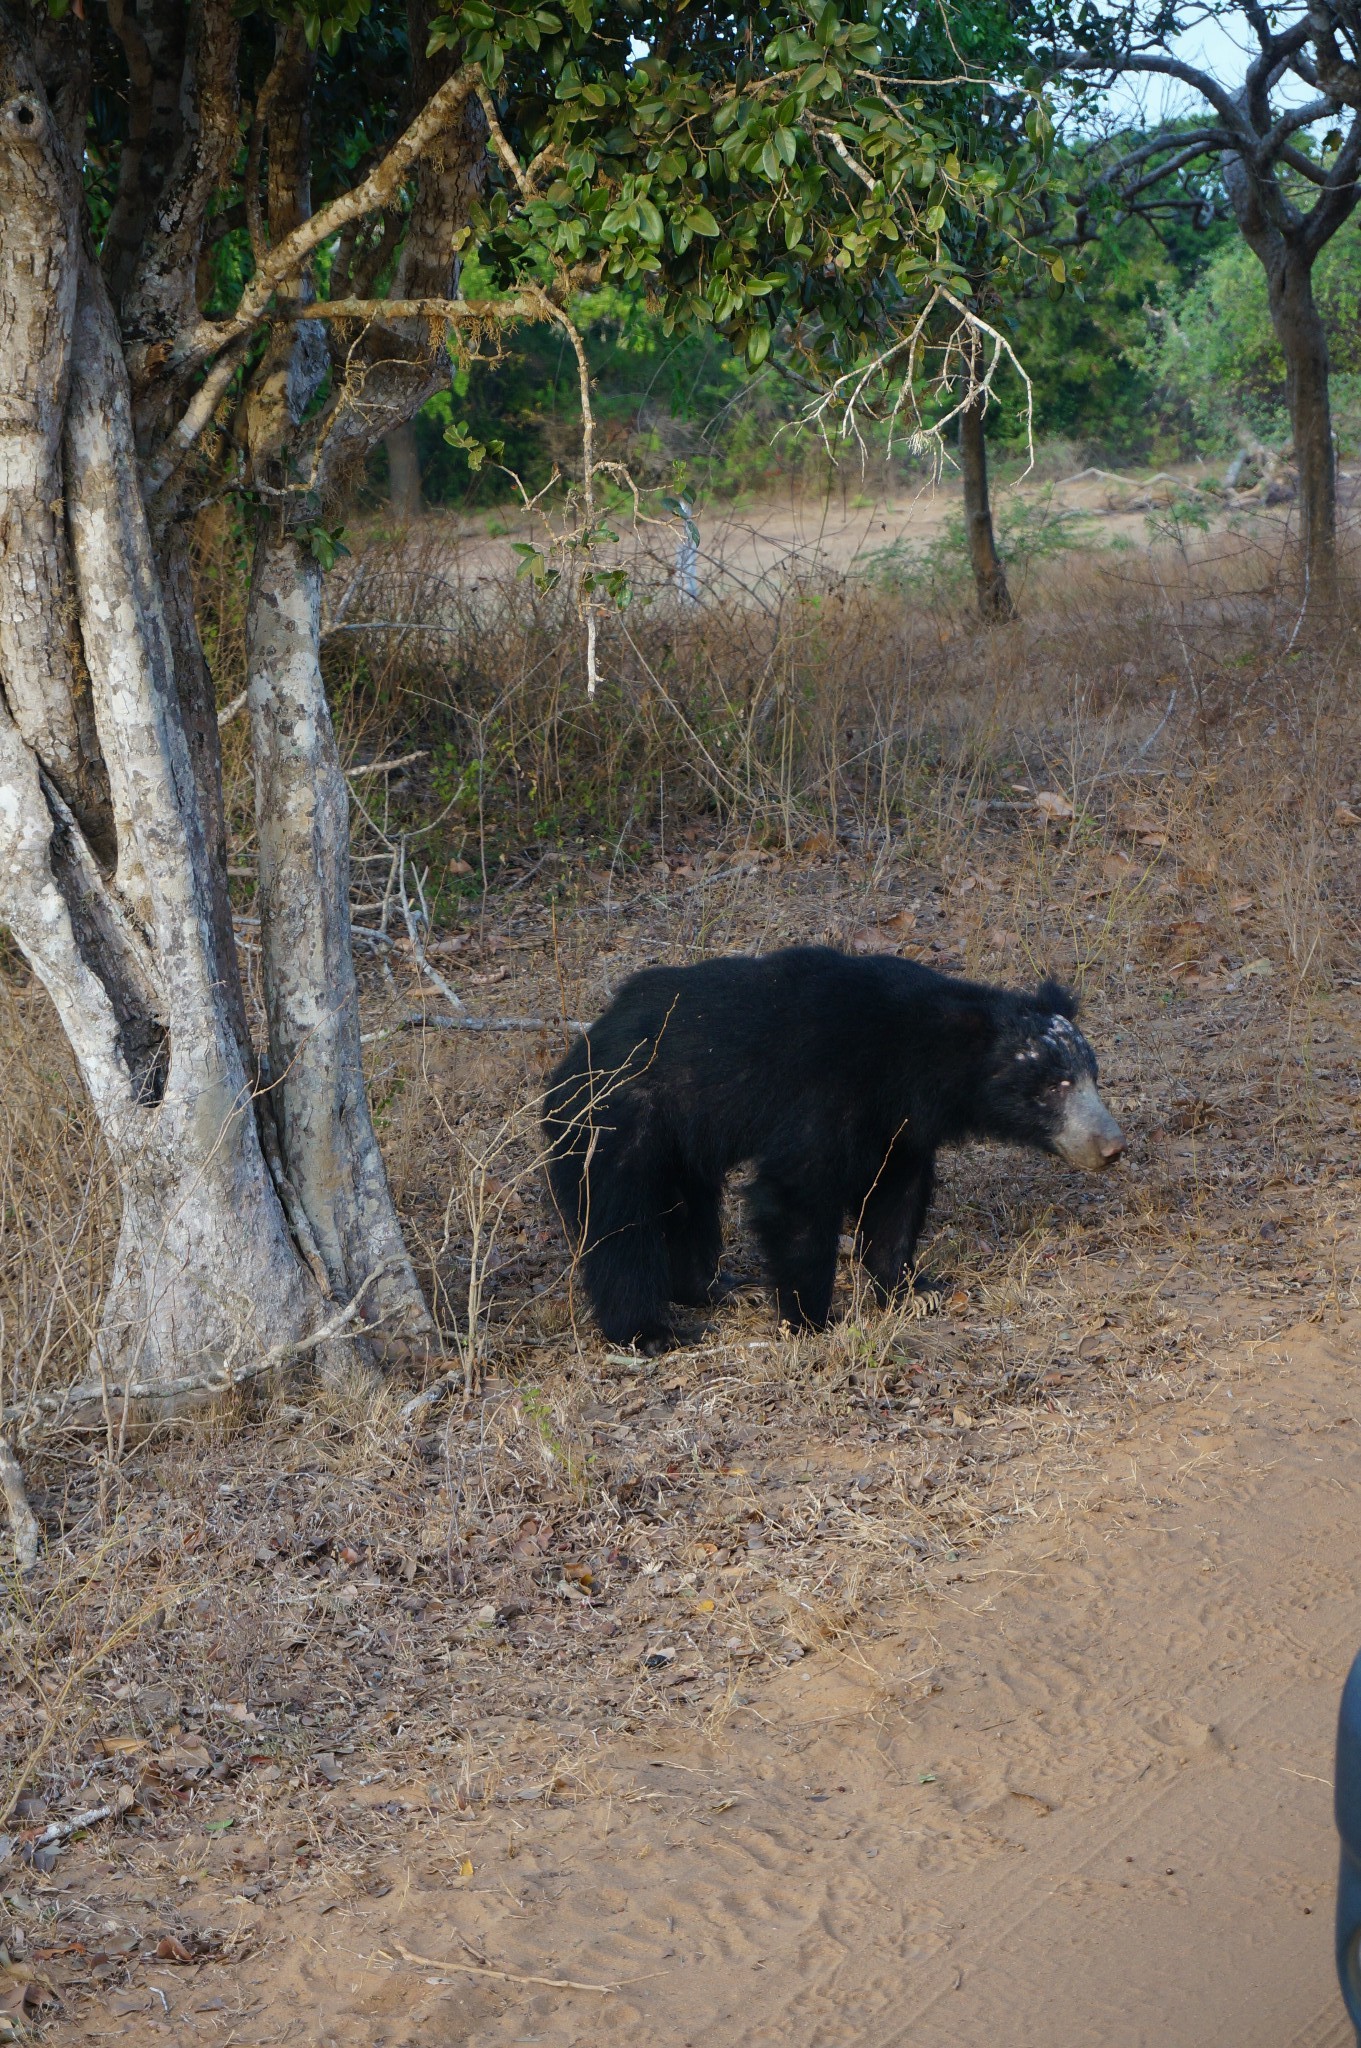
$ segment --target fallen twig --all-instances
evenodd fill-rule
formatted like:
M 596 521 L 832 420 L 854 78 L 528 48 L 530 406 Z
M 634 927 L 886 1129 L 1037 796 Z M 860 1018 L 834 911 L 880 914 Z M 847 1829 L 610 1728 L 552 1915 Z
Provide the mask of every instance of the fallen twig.
M 122 1786 L 113 1801 L 78 1813 L 65 1820 L 52 1822 L 29 1845 L 35 1850 L 67 1841 L 73 1836 L 125 1811 L 134 1803 L 135 1795 L 131 1786 Z
M 350 767 L 345 770 L 347 777 L 352 779 L 393 772 L 428 757 L 428 749 L 418 749 L 394 758 Z
M 460 1367 L 443 1375 L 435 1382 L 401 1407 L 400 1417 L 404 1425 L 408 1425 L 417 1417 L 435 1405 L 449 1394 L 463 1388 L 465 1378 L 464 1369 Z
M 614 1983 L 600 1984 L 502 1970 L 472 1961 L 434 1959 L 411 1952 L 398 1941 L 392 1945 L 403 1961 L 418 1967 L 446 1971 L 459 1971 L 478 1976 L 493 1978 L 504 1982 L 609 1995 L 621 1990 L 622 1986 Z
M 40 1546 L 40 1528 L 27 1499 L 20 1467 L 12 1447 L 4 1438 L 0 1438 L 0 1490 L 5 1498 L 20 1573 L 28 1573 L 36 1563 Z
M 361 1036 L 361 1044 L 377 1043 L 408 1029 L 419 1029 L 490 1031 L 534 1031 L 562 1029 L 573 1032 L 584 1032 L 588 1026 L 577 1020 L 563 1020 L 533 1017 L 475 1017 L 465 1014 L 454 1017 L 434 1016 L 413 1012 L 394 1024 Z

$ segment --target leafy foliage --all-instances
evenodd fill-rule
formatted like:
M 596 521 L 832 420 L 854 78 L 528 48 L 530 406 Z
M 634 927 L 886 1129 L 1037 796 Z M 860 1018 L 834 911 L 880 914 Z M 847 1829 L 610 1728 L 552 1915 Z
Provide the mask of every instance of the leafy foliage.
M 1236 240 L 1217 252 L 1202 276 L 1183 297 L 1161 293 L 1147 341 L 1135 358 L 1141 375 L 1149 376 L 1170 401 L 1184 405 L 1200 444 L 1211 449 L 1225 448 L 1246 432 L 1269 440 L 1288 437 L 1285 360 L 1271 323 L 1261 267 L 1243 242 Z M 1361 334 L 1355 313 L 1361 294 L 1361 236 L 1348 227 L 1323 249 L 1314 268 L 1314 293 L 1328 333 L 1329 353 L 1343 418 L 1353 439 L 1361 422 Z

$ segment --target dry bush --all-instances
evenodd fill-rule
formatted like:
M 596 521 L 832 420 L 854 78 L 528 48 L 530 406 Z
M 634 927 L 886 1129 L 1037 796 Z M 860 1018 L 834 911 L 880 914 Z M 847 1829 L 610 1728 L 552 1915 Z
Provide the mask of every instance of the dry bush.
M 0 940 L 0 1247 L 0 1406 L 20 1404 L 43 1383 L 77 1378 L 86 1361 L 115 1244 L 116 1190 L 97 1127 L 44 992 Z
M 595 704 L 583 697 L 580 640 L 564 600 L 505 582 L 433 520 L 398 538 L 378 537 L 331 581 L 326 661 L 346 758 L 358 764 L 415 753 L 412 765 L 356 782 L 356 923 L 397 932 L 366 955 L 375 1028 L 370 1073 L 386 1150 L 441 1321 L 469 1368 L 485 1352 L 486 1279 L 539 1234 L 533 1100 L 554 1035 L 509 1046 L 383 1034 L 400 1005 L 441 1006 L 402 948 L 391 904 L 392 848 L 409 849 L 432 949 L 456 983 L 496 980 L 495 926 L 548 900 L 565 922 L 525 988 L 524 1008 L 551 1021 L 589 1013 L 613 977 L 609 937 L 622 905 L 652 891 L 651 946 L 684 954 L 773 940 L 781 928 L 776 880 L 799 863 L 839 898 L 824 931 L 844 939 L 893 908 L 904 947 L 1000 980 L 1057 968 L 1133 1019 L 1166 969 L 1174 989 L 1257 965 L 1283 994 L 1282 1037 L 1305 1031 L 1357 932 L 1343 824 L 1361 773 L 1347 638 L 1303 631 L 1266 541 L 1220 535 L 1201 552 L 1066 558 L 1040 566 L 1023 622 L 1000 633 L 912 604 L 895 590 L 777 562 L 753 594 L 732 577 L 701 605 L 680 606 L 666 583 L 669 541 L 634 564 L 651 596 L 604 632 L 606 685 Z M 0 1109 L 0 1345 L 7 1399 L 74 1369 L 89 1338 L 111 1245 L 115 1193 L 44 998 L 11 958 L 0 969 L 0 1016 L 8 1083 Z M 241 682 L 244 551 L 224 517 L 200 534 L 200 592 L 224 700 Z M 225 730 L 233 872 L 247 980 L 252 986 L 253 838 L 246 720 Z M 1036 791 L 1061 799 L 1048 816 L 1034 806 Z

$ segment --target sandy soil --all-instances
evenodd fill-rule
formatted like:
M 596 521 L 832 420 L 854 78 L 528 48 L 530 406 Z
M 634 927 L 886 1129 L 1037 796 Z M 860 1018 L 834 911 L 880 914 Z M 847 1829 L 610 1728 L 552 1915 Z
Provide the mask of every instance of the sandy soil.
M 693 574 L 701 598 L 743 593 L 756 603 L 776 602 L 791 580 L 850 574 L 873 577 L 908 573 L 960 509 L 960 485 L 953 473 L 889 495 L 859 487 L 853 465 L 847 465 L 842 486 L 824 495 L 792 489 L 786 496 L 703 506 L 697 514 L 700 541 Z M 1092 469 L 1057 480 L 1032 477 L 994 487 L 992 503 L 1001 534 L 1022 521 L 1030 539 L 1020 541 L 1022 560 L 1010 573 L 1017 592 L 1024 592 L 1030 550 L 1052 551 L 1056 531 L 1066 525 L 1066 547 L 1146 551 L 1151 542 L 1172 540 L 1171 507 L 1200 508 L 1210 540 L 1229 529 L 1249 536 L 1274 562 L 1291 527 L 1294 510 L 1288 502 L 1266 504 L 1259 488 L 1227 498 L 1203 489 L 1204 470 L 1188 465 L 1143 480 Z M 500 593 L 521 567 L 512 547 L 518 542 L 545 543 L 545 527 L 506 507 L 482 517 L 432 512 L 407 537 L 418 595 L 402 616 L 429 621 L 441 615 L 435 583 L 444 578 L 461 593 Z M 671 523 L 619 520 L 620 544 L 597 550 L 601 566 L 624 565 L 639 588 L 672 580 L 679 532 Z M 326 586 L 333 620 L 353 618 L 346 595 L 354 570 L 344 567 Z M 1344 475 L 1339 490 L 1349 504 L 1356 479 Z M 383 556 L 385 582 L 392 583 L 392 560 Z M 439 557 L 438 576 L 428 559 L 416 567 L 420 555 Z
M 1245 1356 L 1198 1401 L 1145 1412 L 1073 1461 L 1064 1517 L 990 1546 L 863 1640 L 796 1661 L 725 1717 L 600 1743 L 593 1768 L 516 1789 L 482 1810 L 431 1812 L 423 1784 L 377 1786 L 358 1798 L 395 1816 L 349 1894 L 283 1891 L 261 1919 L 245 1893 L 285 1843 L 244 1829 L 213 1868 L 187 1857 L 179 1879 L 200 1913 L 256 1932 L 242 1959 L 188 1967 L 153 1961 L 101 2011 L 46 2038 L 388 2048 L 482 2044 L 876 2044 L 1240 2048 L 1342 2048 L 1349 2037 L 1331 1976 L 1331 1748 L 1338 1687 L 1357 1642 L 1360 1391 L 1353 1322 L 1327 1333 L 1306 1322 Z M 153 1903 L 126 1857 L 89 1848 L 58 1880 L 117 1925 Z M 356 1802 L 346 1787 L 320 1789 L 314 1826 L 322 1834 Z M 507 1980 L 517 1974 L 609 1987 L 594 1991 Z

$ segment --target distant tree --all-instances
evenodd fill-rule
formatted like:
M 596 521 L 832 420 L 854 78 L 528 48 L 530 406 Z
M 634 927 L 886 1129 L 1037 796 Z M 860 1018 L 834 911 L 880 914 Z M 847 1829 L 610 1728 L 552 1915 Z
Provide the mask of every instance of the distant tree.
M 1205 105 L 1203 119 L 1170 121 L 1132 144 L 1095 145 L 1090 156 L 1096 182 L 1126 208 L 1166 203 L 1179 178 L 1208 159 L 1217 163 L 1239 232 L 1264 272 L 1272 324 L 1282 351 L 1298 475 L 1306 591 L 1311 604 L 1328 609 L 1336 597 L 1336 485 L 1327 339 L 1312 285 L 1318 255 L 1353 213 L 1361 192 L 1361 16 L 1350 0 L 1318 0 L 1265 8 L 1254 0 L 1185 5 L 1179 0 L 1145 0 L 1114 10 L 1081 1 L 1037 12 L 1031 26 L 1047 76 L 1072 82 L 1159 77 L 1191 87 Z M 1240 85 L 1185 60 L 1174 47 L 1183 28 L 1208 16 L 1232 21 L 1254 53 Z M 1089 111 L 1090 93 L 1078 102 Z
M 1229 448 L 1255 437 L 1274 442 L 1289 432 L 1285 357 L 1271 321 L 1262 271 L 1245 243 L 1237 238 L 1216 253 L 1190 288 L 1180 292 L 1169 284 L 1159 292 L 1138 364 L 1167 402 L 1182 407 L 1203 447 Z M 1361 235 L 1351 231 L 1337 236 L 1322 252 L 1313 272 L 1313 291 L 1327 340 L 1330 369 L 1330 401 L 1340 446 L 1358 431 L 1357 400 L 1361 393 Z

